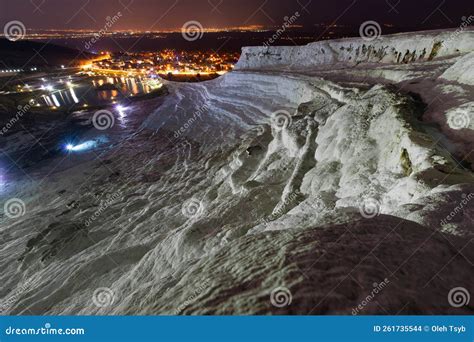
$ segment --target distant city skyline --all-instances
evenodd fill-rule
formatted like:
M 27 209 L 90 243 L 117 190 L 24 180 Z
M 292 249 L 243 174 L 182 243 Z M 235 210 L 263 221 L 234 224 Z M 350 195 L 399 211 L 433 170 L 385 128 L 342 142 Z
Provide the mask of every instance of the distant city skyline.
M 242 0 L 238 1 L 222 0 L 85 0 L 18 0 L 14 1 L 0 0 L 0 21 L 2 25 L 12 20 L 20 20 L 28 30 L 78 30 L 82 29 L 101 30 L 109 19 L 120 13 L 120 18 L 113 23 L 109 31 L 122 30 L 154 31 L 179 29 L 186 22 L 197 21 L 205 28 L 222 28 L 255 25 L 270 27 L 280 26 L 288 18 L 298 12 L 299 16 L 295 24 L 309 28 L 318 23 L 349 25 L 356 26 L 367 20 L 374 20 L 382 24 L 387 23 L 402 27 L 446 28 L 459 26 L 465 17 L 472 15 L 472 1 L 468 0 L 435 1 L 429 0 L 410 1 L 406 0 L 340 0 L 331 2 L 312 0 Z

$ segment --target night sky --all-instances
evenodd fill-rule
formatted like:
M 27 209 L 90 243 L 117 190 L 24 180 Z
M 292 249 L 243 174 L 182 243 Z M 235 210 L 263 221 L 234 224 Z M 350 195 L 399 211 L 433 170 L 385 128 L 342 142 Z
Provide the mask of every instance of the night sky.
M 115 25 L 113 29 L 122 30 L 130 29 L 145 30 L 176 29 L 182 27 L 183 23 L 192 20 L 197 20 L 205 27 L 225 27 L 258 24 L 268 26 L 280 26 L 284 17 L 293 15 L 297 10 L 301 16 L 296 23 L 309 27 L 319 23 L 333 23 L 356 26 L 365 21 L 370 20 L 392 24 L 400 28 L 407 27 L 443 28 L 458 27 L 462 22 L 462 17 L 474 14 L 473 0 L 292 0 L 129 0 L 0 0 L 0 24 L 16 19 L 22 21 L 28 29 L 101 29 L 107 16 L 112 16 L 119 11 L 124 15 Z

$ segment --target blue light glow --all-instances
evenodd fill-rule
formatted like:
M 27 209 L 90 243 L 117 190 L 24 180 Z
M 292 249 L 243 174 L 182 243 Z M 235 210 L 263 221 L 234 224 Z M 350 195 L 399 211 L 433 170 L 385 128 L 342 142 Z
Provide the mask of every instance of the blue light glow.
M 83 143 L 76 145 L 71 144 L 67 144 L 65 147 L 67 151 L 74 152 L 84 151 L 89 150 L 97 146 L 97 142 L 93 140 L 90 140 Z
M 127 108 L 121 105 L 118 105 L 115 107 L 121 117 L 125 117 L 125 112 Z
M 4 172 L 1 168 L 0 170 L 0 192 L 5 187 L 6 183 L 5 177 L 4 174 Z

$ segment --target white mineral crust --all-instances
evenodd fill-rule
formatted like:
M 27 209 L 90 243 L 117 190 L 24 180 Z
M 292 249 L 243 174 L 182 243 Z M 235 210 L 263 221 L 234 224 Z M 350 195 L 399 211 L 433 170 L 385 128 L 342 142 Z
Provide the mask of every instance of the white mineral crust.
M 374 285 L 387 281 L 386 286 L 360 310 L 360 314 L 473 314 L 473 304 L 456 309 L 448 304 L 448 290 L 463 286 L 474 296 L 473 267 L 474 182 L 472 164 L 474 117 L 474 31 L 437 31 L 392 35 L 368 42 L 358 38 L 319 42 L 300 47 L 245 47 L 234 71 L 217 79 L 197 84 L 167 83 L 169 96 L 149 102 L 146 115 L 137 119 L 135 130 L 122 141 L 114 140 L 99 160 L 87 160 L 55 171 L 42 182 L 23 181 L 0 199 L 18 197 L 26 202 L 26 215 L 14 220 L 3 215 L 0 233 L 0 303 L 5 314 L 350 314 L 373 291 Z M 285 287 L 293 297 L 290 304 L 281 308 L 272 304 L 271 293 L 276 287 Z

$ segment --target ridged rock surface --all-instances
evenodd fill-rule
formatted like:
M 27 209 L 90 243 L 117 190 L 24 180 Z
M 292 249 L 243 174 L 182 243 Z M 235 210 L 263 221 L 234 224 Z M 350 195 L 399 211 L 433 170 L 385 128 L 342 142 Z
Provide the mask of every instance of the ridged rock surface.
M 15 220 L 2 215 L 0 234 L 0 303 L 4 314 L 431 314 L 473 314 L 473 301 L 459 307 L 452 306 L 451 289 L 461 288 L 474 295 L 473 270 L 474 179 L 472 167 L 474 91 L 471 77 L 458 71 L 473 62 L 473 31 L 460 32 L 429 32 L 389 36 L 373 42 L 351 39 L 316 43 L 303 47 L 245 48 L 235 71 L 212 81 L 195 84 L 167 83 L 168 96 L 132 105 L 125 120 L 104 133 L 91 128 L 81 136 L 85 141 L 106 134 L 108 140 L 89 153 L 54 157 L 39 164 L 30 178 L 19 175 L 1 195 L 2 203 L 13 196 L 26 202 L 26 214 Z M 9 135 L 7 144 L 19 144 L 16 136 Z

